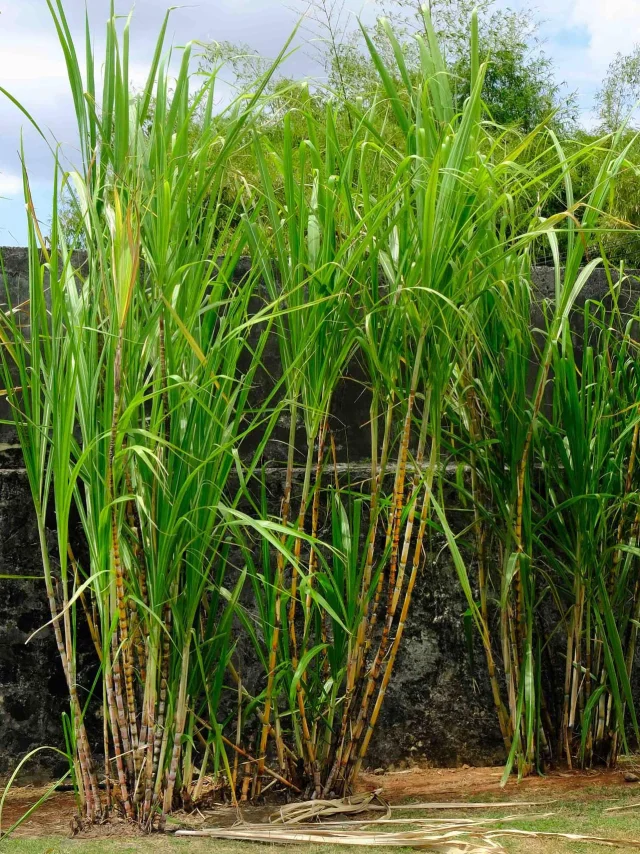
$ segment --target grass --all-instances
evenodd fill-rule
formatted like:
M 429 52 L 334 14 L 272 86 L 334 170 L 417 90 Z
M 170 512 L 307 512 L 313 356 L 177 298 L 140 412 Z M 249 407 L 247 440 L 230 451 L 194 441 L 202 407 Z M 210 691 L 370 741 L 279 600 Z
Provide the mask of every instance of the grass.
M 135 839 L 128 840 L 116 839 L 82 840 L 61 840 L 52 836 L 39 839 L 16 839 L 7 845 L 6 851 L 10 854 L 62 854 L 109 854 L 117 852 L 159 852 L 163 854 L 188 850 L 192 854 L 202 854 L 213 850 L 212 841 L 207 839 L 195 840 L 181 840 L 169 838 Z M 254 851 L 266 852 L 277 847 L 254 844 L 227 842 L 216 842 L 215 849 L 223 854 L 250 854 Z M 330 854 L 335 851 L 344 850 L 343 846 L 334 846 L 324 845 L 317 848 L 318 854 Z M 296 845 L 286 847 L 293 854 L 301 854 L 308 851 L 308 846 Z
M 640 839 L 640 810 L 629 810 L 618 813 L 604 813 L 609 805 L 608 799 L 619 799 L 632 803 L 638 800 L 638 791 L 633 789 L 631 795 L 628 788 L 620 789 L 609 787 L 590 786 L 581 790 L 579 796 L 564 799 L 549 806 L 549 810 L 555 813 L 551 817 L 518 822 L 518 827 L 524 830 L 557 833 L 576 833 L 614 838 Z M 592 843 L 579 843 L 561 839 L 543 839 L 508 840 L 504 843 L 507 850 L 517 852 L 550 852 L 550 854 L 562 854 L 570 852 L 577 854 L 590 854 L 597 850 L 608 850 Z M 630 852 L 638 849 L 626 846 L 614 849 L 620 852 Z
M 573 833 L 614 838 L 640 839 L 640 810 L 631 809 L 617 813 L 605 813 L 607 807 L 614 804 L 632 804 L 640 800 L 640 791 L 634 786 L 611 786 L 588 785 L 554 801 L 554 791 L 545 794 L 543 787 L 536 787 L 536 795 L 521 793 L 523 800 L 542 801 L 553 800 L 547 807 L 522 809 L 522 813 L 548 811 L 554 813 L 550 817 L 518 820 L 511 825 L 527 831 L 558 833 Z M 105 837 L 94 839 L 65 839 L 58 836 L 24 837 L 13 838 L 0 845 L 1 854 L 107 854 L 130 851 L 139 853 L 154 852 L 161 854 L 184 851 L 194 854 L 214 850 L 222 854 L 265 854 L 278 846 L 196 838 L 179 840 L 170 836 L 139 837 Z M 563 839 L 546 838 L 538 839 L 507 839 L 502 840 L 506 850 L 515 854 L 522 852 L 558 854 L 591 854 L 595 851 L 608 849 L 591 843 L 581 843 Z M 330 854 L 355 850 L 346 846 L 318 845 L 313 848 L 314 854 Z M 289 845 L 285 848 L 292 854 L 309 854 L 309 845 Z M 638 849 L 622 845 L 614 850 L 622 854 Z M 455 815 L 478 817 L 477 811 L 461 811 Z M 485 794 L 477 797 L 488 802 L 493 798 Z M 381 847 L 370 850 L 389 851 Z M 518 813 L 517 808 L 505 812 Z M 394 817 L 404 817 L 402 813 L 396 813 Z M 482 814 L 490 817 L 492 810 Z

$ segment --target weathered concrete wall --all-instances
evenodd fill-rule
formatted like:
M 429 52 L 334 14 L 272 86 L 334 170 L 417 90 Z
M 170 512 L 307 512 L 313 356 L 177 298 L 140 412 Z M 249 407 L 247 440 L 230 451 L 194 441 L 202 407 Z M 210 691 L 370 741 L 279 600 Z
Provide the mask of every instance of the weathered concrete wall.
M 493 709 L 482 648 L 476 639 L 472 664 L 464 635 L 462 617 L 467 607 L 443 542 L 435 536 L 428 544 L 429 558 L 414 595 L 411 615 L 370 754 L 371 764 L 387 764 L 410 760 L 427 760 L 436 764 L 489 763 L 501 761 L 503 748 Z M 38 538 L 28 485 L 13 431 L 10 426 L 0 425 L 0 448 L 0 778 L 28 751 L 45 744 L 60 745 L 62 736 L 61 716 L 68 707 L 65 684 L 51 628 L 46 628 L 26 645 L 29 635 L 49 619 L 43 582 L 28 576 L 41 576 Z M 356 399 L 347 386 L 338 394 L 335 409 L 342 423 L 342 448 L 352 462 L 367 453 L 368 430 L 359 426 L 367 422 L 369 404 L 362 398 Z M 24 249 L 4 249 L 2 254 L 13 305 L 22 303 L 28 295 L 27 257 Z M 609 291 L 605 272 L 598 270 L 591 278 L 581 298 L 599 298 Z M 542 296 L 553 296 L 553 271 L 537 269 L 535 279 Z M 60 762 L 44 755 L 31 766 L 35 775 L 55 770 Z M 640 288 L 634 279 L 624 286 L 624 304 L 629 307 L 640 298 Z M 273 483 L 273 500 L 278 501 L 279 484 Z M 274 444 L 274 459 L 280 456 Z
M 441 765 L 469 764 L 490 764 L 501 761 L 503 748 L 493 709 L 482 648 L 476 641 L 472 668 L 461 618 L 467 607 L 443 538 L 434 535 L 428 543 L 428 559 L 415 591 L 408 624 L 370 753 L 370 761 L 375 766 L 413 759 Z M 27 577 L 41 575 L 39 544 L 29 488 L 24 471 L 18 468 L 0 469 L 0 779 L 29 751 L 44 744 L 61 746 L 61 716 L 68 708 L 66 687 L 51 627 L 46 627 L 27 643 L 29 635 L 50 619 L 42 580 Z M 65 763 L 52 754 L 42 753 L 28 765 L 35 780 L 63 767 Z M 91 684 L 92 658 L 89 637 L 81 645 L 86 663 L 79 666 L 79 683 Z M 274 475 L 269 487 L 275 513 L 279 505 L 282 488 L 282 475 Z M 90 734 L 99 736 L 100 726 L 90 724 Z

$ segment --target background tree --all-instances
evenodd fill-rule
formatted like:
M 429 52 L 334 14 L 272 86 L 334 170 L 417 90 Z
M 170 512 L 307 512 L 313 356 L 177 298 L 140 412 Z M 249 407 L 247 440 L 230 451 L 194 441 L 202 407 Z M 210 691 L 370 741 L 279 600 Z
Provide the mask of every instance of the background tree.
M 640 43 L 627 54 L 618 53 L 609 66 L 601 88 L 596 97 L 598 123 L 596 133 L 616 133 L 628 121 L 627 128 L 622 137 L 626 143 L 631 143 L 627 160 L 619 176 L 614 197 L 611 199 L 607 221 L 608 231 L 601 236 L 602 247 L 612 262 L 623 263 L 628 267 L 640 268 L 640 193 L 637 164 L 640 159 L 640 144 L 633 139 L 639 128 L 637 106 L 640 99 Z M 596 149 L 591 157 L 582 164 L 577 186 L 586 188 L 596 175 L 605 154 L 604 150 Z M 589 139 L 589 134 L 583 133 L 583 139 Z
M 490 119 L 503 126 L 517 126 L 527 131 L 552 115 L 555 129 L 567 133 L 576 127 L 577 115 L 575 94 L 567 93 L 555 76 L 553 62 L 542 50 L 538 22 L 529 12 L 496 9 L 495 0 L 432 0 L 427 4 L 448 65 L 458 85 L 456 100 L 460 108 L 469 94 L 470 50 L 466 35 L 474 7 L 478 12 L 481 55 L 490 58 L 483 93 L 483 99 Z M 341 0 L 313 0 L 307 15 L 309 41 L 324 68 L 328 90 L 336 92 L 345 100 L 353 100 L 358 96 L 366 99 L 378 82 L 375 71 L 354 17 L 350 21 Z M 379 9 L 390 24 L 402 48 L 406 65 L 412 74 L 420 74 L 420 60 L 414 34 L 424 34 L 423 1 L 419 0 L 380 0 Z M 379 24 L 373 31 L 376 47 L 387 63 L 393 67 L 392 49 Z
M 596 97 L 598 108 L 598 115 L 602 128 L 609 133 L 617 130 L 632 113 L 640 100 L 640 44 L 637 44 L 629 54 L 625 55 L 619 52 L 609 66 L 602 87 Z
M 482 30 L 496 0 L 425 0 L 378 0 L 382 13 L 393 23 L 394 31 L 399 39 L 403 36 L 405 41 L 416 33 L 425 33 L 425 27 L 422 9 L 425 5 L 429 10 L 433 24 L 439 39 L 443 55 L 449 63 L 455 62 L 462 54 L 468 52 L 468 45 L 464 44 L 463 30 L 468 26 L 473 10 L 477 9 L 479 25 Z M 514 14 L 507 10 L 503 10 L 502 16 Z
M 553 61 L 542 50 L 538 34 L 538 23 L 527 12 L 492 12 L 488 8 L 481 20 L 480 37 L 481 53 L 489 58 L 482 96 L 489 117 L 497 124 L 505 127 L 516 126 L 525 131 L 529 131 L 551 117 L 551 125 L 565 137 L 577 128 L 577 105 L 575 93 L 567 93 L 563 84 L 556 79 Z M 451 51 L 451 68 L 458 82 L 458 98 L 460 106 L 469 95 L 468 85 L 470 62 L 468 46 L 462 45 L 462 49 Z

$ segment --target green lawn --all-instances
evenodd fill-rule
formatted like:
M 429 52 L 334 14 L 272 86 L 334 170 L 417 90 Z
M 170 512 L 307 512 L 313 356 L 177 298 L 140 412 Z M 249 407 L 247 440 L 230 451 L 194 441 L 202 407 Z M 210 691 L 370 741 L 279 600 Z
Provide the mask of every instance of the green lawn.
M 640 803 L 640 787 L 600 787 L 592 786 L 574 794 L 570 798 L 552 803 L 536 811 L 546 811 L 554 813 L 551 817 L 517 821 L 511 825 L 529 831 L 560 833 L 573 833 L 613 838 L 625 838 L 631 840 L 640 840 L 640 807 L 610 814 L 604 811 L 609 807 L 619 803 Z M 637 851 L 638 847 L 624 846 L 613 849 L 591 843 L 582 843 L 551 838 L 533 839 L 520 839 L 505 837 L 502 841 L 507 850 L 517 852 L 538 852 L 546 854 L 564 854 L 570 852 L 577 854 L 591 854 L 595 851 L 615 850 L 619 852 Z M 538 797 L 531 800 L 543 800 L 545 797 Z
M 586 786 L 563 798 L 536 808 L 529 807 L 492 810 L 457 811 L 451 815 L 465 815 L 476 818 L 513 814 L 525 815 L 531 812 L 532 818 L 525 818 L 509 824 L 525 830 L 575 833 L 640 840 L 640 807 L 617 813 L 605 813 L 606 808 L 614 804 L 632 804 L 640 801 L 640 786 Z M 120 854 L 125 851 L 143 854 L 170 854 L 181 852 L 192 854 L 254 854 L 284 849 L 291 854 L 310 854 L 311 846 L 307 844 L 280 846 L 272 844 L 258 844 L 222 841 L 204 838 L 178 838 L 156 835 L 152 837 L 123 837 L 117 830 L 114 836 L 91 839 L 81 838 L 69 839 L 51 836 L 37 838 L 13 837 L 0 844 L 0 854 Z M 538 839 L 505 837 L 503 843 L 508 852 L 531 852 L 535 854 L 591 854 L 598 851 L 615 850 L 623 853 L 639 850 L 630 846 L 609 849 L 591 844 L 551 838 Z M 361 849 L 328 845 L 313 846 L 313 854 L 334 854 Z M 537 801 L 552 799 L 553 793 L 546 795 L 539 788 L 535 795 L 526 799 Z M 411 849 L 368 848 L 367 851 L 407 851 Z M 543 818 L 535 816 L 545 812 L 552 812 L 553 816 Z M 404 817 L 402 813 L 396 812 L 393 817 Z M 491 799 L 485 795 L 482 800 L 487 801 Z M 406 815 L 416 817 L 416 812 Z M 448 813 L 439 813 L 443 818 Z
M 120 852 L 135 852 L 141 854 L 172 854 L 177 851 L 186 854 L 225 854 L 253 854 L 254 851 L 266 854 L 270 851 L 280 849 L 284 846 L 226 842 L 208 839 L 175 839 L 168 837 L 155 836 L 147 839 L 130 839 L 62 840 L 58 838 L 26 839 L 22 838 L 0 843 L 0 850 L 5 854 L 120 854 Z M 314 850 L 319 854 L 330 854 L 330 852 L 343 852 L 348 849 L 338 846 L 319 846 Z M 309 846 L 286 846 L 288 854 L 309 854 Z M 388 852 L 390 849 L 375 849 Z

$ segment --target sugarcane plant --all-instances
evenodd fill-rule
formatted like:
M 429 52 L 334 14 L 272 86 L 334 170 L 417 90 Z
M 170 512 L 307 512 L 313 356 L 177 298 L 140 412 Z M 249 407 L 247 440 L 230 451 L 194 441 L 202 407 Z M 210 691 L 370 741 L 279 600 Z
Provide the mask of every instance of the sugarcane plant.
M 619 304 L 626 276 L 621 275 L 617 283 L 611 283 L 612 306 L 608 308 L 602 302 L 587 301 L 579 318 L 585 321 L 577 339 L 583 353 L 578 353 L 567 327 L 554 355 L 553 410 L 548 423 L 549 444 L 540 452 L 546 511 L 535 527 L 540 551 L 553 573 L 555 589 L 567 627 L 563 697 L 557 736 L 558 755 L 587 767 L 595 762 L 615 765 L 619 751 L 628 747 L 627 734 L 638 729 L 631 687 L 631 678 L 636 646 L 638 603 L 638 528 L 636 459 L 638 434 L 637 408 L 638 388 L 636 344 L 631 333 L 638 312 L 635 304 L 621 312 Z
M 417 577 L 425 565 L 424 539 L 430 526 L 441 525 L 456 549 L 442 501 L 435 498 L 442 476 L 442 431 L 448 417 L 449 399 L 485 344 L 475 326 L 486 321 L 487 295 L 507 275 L 528 283 L 530 247 L 554 227 L 554 222 L 532 222 L 540 197 L 541 178 L 517 163 L 542 135 L 544 127 L 524 139 L 503 134 L 495 139 L 483 129 L 481 95 L 485 66 L 479 62 L 476 18 L 471 26 L 472 94 L 460 114 L 456 113 L 446 70 L 429 17 L 425 9 L 426 38 L 418 37 L 423 73 L 416 81 L 406 69 L 401 48 L 386 22 L 381 23 L 398 66 L 388 69 L 365 30 L 363 34 L 380 77 L 382 94 L 365 112 L 351 104 L 353 133 L 341 156 L 336 140 L 333 107 L 327 108 L 327 137 L 322 145 L 312 116 L 308 115 L 309 137 L 293 159 L 289 123 L 285 124 L 285 157 L 277 162 L 282 189 L 280 197 L 260 147 L 257 151 L 265 216 L 250 228 L 252 263 L 261 265 L 272 300 L 280 292 L 291 310 L 279 322 L 280 361 L 295 368 L 288 378 L 289 438 L 281 523 L 288 526 L 296 457 L 302 460 L 300 511 L 295 528 L 304 532 L 312 489 L 311 536 L 317 537 L 319 504 L 331 518 L 332 541 L 342 556 L 334 559 L 333 589 L 342 589 L 348 633 L 342 621 L 311 620 L 305 611 L 301 628 L 296 623 L 297 578 L 292 577 L 287 598 L 262 609 L 272 628 L 260 754 L 267 746 L 268 733 L 273 731 L 282 761 L 301 761 L 317 795 L 348 791 L 353 785 L 371 741 L 397 657 Z M 323 484 L 323 458 L 335 384 L 350 359 L 358 364 L 370 402 L 371 474 L 341 479 L 336 456 Z M 503 701 L 486 621 L 487 602 L 478 609 L 459 553 L 456 564 L 483 638 L 507 750 L 511 750 L 515 728 Z M 287 704 L 275 701 L 277 679 L 301 734 L 294 752 L 281 739 L 278 728 L 270 729 L 269 715 Z M 564 179 L 559 163 L 544 175 L 546 193 Z M 394 178 L 371 194 L 381 159 Z M 529 302 L 511 304 L 529 334 Z M 394 123 L 393 144 L 378 130 L 386 121 Z M 307 579 L 313 577 L 318 548 L 310 548 Z M 301 542 L 293 531 L 288 541 L 299 559 Z M 273 576 L 279 590 L 284 580 L 281 564 Z M 303 632 L 302 658 L 298 658 L 298 628 Z M 526 371 L 527 355 L 520 349 L 520 369 Z M 332 327 L 344 346 L 329 341 Z M 349 336 L 350 321 L 357 327 L 355 343 Z M 297 431 L 296 414 L 301 414 L 305 431 Z M 341 715 L 335 716 L 336 698 L 341 697 Z M 309 190 L 302 191 L 307 166 Z
M 97 102 L 89 28 L 84 82 L 61 3 L 49 4 L 67 63 L 76 108 L 83 164 L 69 174 L 56 159 L 50 239 L 44 240 L 31 200 L 27 172 L 24 181 L 29 217 L 30 284 L 28 305 L 8 306 L 2 314 L 2 360 L 7 393 L 23 450 L 37 517 L 52 622 L 71 699 L 71 741 L 75 780 L 85 817 L 94 821 L 117 800 L 126 816 L 150 827 L 170 812 L 176 787 L 190 791 L 194 775 L 191 741 L 196 715 L 211 721 L 211 740 L 198 772 L 227 761 L 217 722 L 225 664 L 232 651 L 231 619 L 246 576 L 230 562 L 229 551 L 247 525 L 281 545 L 267 521 L 245 517 L 238 504 L 277 416 L 268 396 L 257 404 L 249 399 L 271 326 L 265 312 L 250 310 L 257 276 L 233 277 L 244 243 L 230 227 L 243 187 L 229 210 L 220 202 L 225 163 L 258 108 L 261 90 L 214 116 L 215 70 L 194 93 L 190 92 L 191 47 L 186 47 L 173 92 L 163 57 L 164 23 L 145 90 L 134 97 L 129 84 L 129 21 L 119 41 L 114 10 L 108 24 L 102 100 Z M 94 643 L 100 677 L 86 701 L 78 697 L 76 664 L 78 611 L 83 611 Z M 72 251 L 79 237 L 61 224 L 60 199 L 66 187 L 71 189 L 87 258 L 78 266 Z M 104 737 L 99 747 L 91 743 L 86 722 L 94 700 L 103 705 Z M 49 502 L 55 507 L 56 545 L 52 546 L 44 528 Z M 72 512 L 79 515 L 83 541 L 77 551 L 70 525 Z M 240 467 L 239 452 L 257 430 L 255 448 Z M 195 113 L 200 125 L 197 145 L 187 148 Z M 97 779 L 96 749 L 103 755 L 104 769 Z
M 568 727 L 574 728 L 577 693 L 572 681 L 589 682 L 576 655 L 574 622 L 584 605 L 559 603 L 558 586 L 567 569 L 557 552 L 551 570 L 550 528 L 561 522 L 547 506 L 555 505 L 558 488 L 547 476 L 568 477 L 578 458 L 575 431 L 581 429 L 560 402 L 569 388 L 593 389 L 580 375 L 582 367 L 573 357 L 570 330 L 583 287 L 603 259 L 585 259 L 586 247 L 597 240 L 608 196 L 629 150 L 618 145 L 619 137 L 593 144 L 607 152 L 597 182 L 587 199 L 574 200 L 571 173 L 588 149 L 568 157 L 550 130 L 550 150 L 556 152 L 557 168 L 545 178 L 546 192 L 559 189 L 567 210 L 540 221 L 553 259 L 554 293 L 547 303 L 533 292 L 527 264 L 506 265 L 483 297 L 484 318 L 479 314 L 467 372 L 461 373 L 456 408 L 458 455 L 470 468 L 469 495 L 474 508 L 473 545 L 478 571 L 479 609 L 469 586 L 469 604 L 476 615 L 485 650 L 493 697 L 508 757 L 504 779 L 515 766 L 522 776 L 550 761 L 572 760 L 575 753 Z M 606 660 L 607 680 L 615 697 L 618 717 L 630 699 L 630 687 L 617 632 L 610 614 L 604 649 L 595 640 L 595 627 L 586 630 Z M 559 607 L 559 624 L 567 628 L 566 666 L 561 682 L 565 689 L 561 724 L 556 709 L 559 684 L 552 661 L 554 628 L 549 625 L 549 608 Z M 562 505 L 562 514 L 582 513 L 589 499 L 575 483 L 563 493 L 568 505 Z M 583 460 L 597 463 L 588 430 L 601 429 L 602 413 L 584 421 Z M 567 452 L 549 464 L 549 451 L 557 439 Z M 550 398 L 564 423 L 553 421 L 550 429 L 547 414 Z M 621 497 L 618 486 L 610 493 L 616 503 Z M 580 564 L 586 559 L 581 549 L 577 549 Z M 608 607 L 597 609 L 603 621 Z M 492 599 L 498 604 L 497 612 L 489 608 Z

